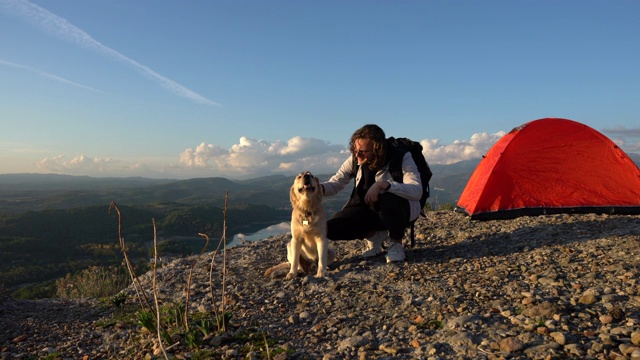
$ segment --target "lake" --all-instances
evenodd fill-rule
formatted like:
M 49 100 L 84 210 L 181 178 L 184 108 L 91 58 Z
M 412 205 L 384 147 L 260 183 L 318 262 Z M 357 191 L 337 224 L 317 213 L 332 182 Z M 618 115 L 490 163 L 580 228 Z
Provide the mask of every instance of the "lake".
M 241 240 L 255 242 L 272 236 L 285 234 L 291 231 L 291 226 L 289 222 L 283 222 L 278 224 L 272 225 L 268 227 L 253 233 L 247 234 L 240 233 L 235 235 L 234 236 L 231 242 L 227 244 L 227 247 L 231 247 L 240 244 Z

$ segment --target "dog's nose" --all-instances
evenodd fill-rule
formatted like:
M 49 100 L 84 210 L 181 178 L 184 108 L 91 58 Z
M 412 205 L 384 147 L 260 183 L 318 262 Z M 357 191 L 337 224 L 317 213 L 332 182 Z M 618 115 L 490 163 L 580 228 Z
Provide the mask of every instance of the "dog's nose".
M 303 175 L 303 176 L 305 183 L 310 183 L 311 179 L 312 179 L 312 175 L 308 172 Z

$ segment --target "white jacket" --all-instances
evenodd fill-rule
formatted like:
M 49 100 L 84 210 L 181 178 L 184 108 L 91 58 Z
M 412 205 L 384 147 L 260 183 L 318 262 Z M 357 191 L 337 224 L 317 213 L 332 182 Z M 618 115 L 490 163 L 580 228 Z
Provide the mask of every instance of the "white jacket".
M 413 221 L 420 215 L 421 210 L 419 201 L 422 195 L 422 186 L 419 172 L 410 152 L 405 152 L 402 162 L 403 181 L 402 183 L 394 181 L 388 169 L 388 163 L 379 170 L 374 177 L 376 181 L 384 180 L 389 182 L 392 186 L 387 191 L 408 200 L 410 205 L 410 220 Z M 320 183 L 323 187 L 325 196 L 332 196 L 343 190 L 351 182 L 353 172 L 354 162 L 352 157 L 349 157 L 341 166 L 335 175 L 326 182 Z M 362 170 L 360 165 L 356 177 L 356 187 L 362 177 Z M 350 198 L 348 202 L 345 206 L 351 205 L 355 199 Z M 386 192 L 383 189 L 381 193 Z

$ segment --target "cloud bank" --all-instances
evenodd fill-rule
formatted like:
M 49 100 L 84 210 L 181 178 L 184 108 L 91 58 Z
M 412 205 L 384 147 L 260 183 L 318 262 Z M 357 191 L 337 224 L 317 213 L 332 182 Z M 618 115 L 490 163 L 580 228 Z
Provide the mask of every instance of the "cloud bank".
M 47 33 L 58 37 L 75 44 L 93 51 L 104 54 L 123 63 L 130 65 L 168 90 L 179 96 L 186 98 L 198 103 L 209 105 L 219 106 L 221 105 L 160 74 L 111 48 L 100 43 L 84 31 L 75 26 L 65 19 L 56 15 L 37 5 L 25 0 L 0 0 L 0 10 L 10 14 L 24 18 Z
M 474 159 L 482 157 L 506 132 L 502 131 L 493 134 L 483 133 L 473 134 L 469 140 L 456 140 L 452 143 L 447 145 L 441 145 L 438 139 L 428 140 L 422 140 L 421 143 L 425 157 L 429 163 L 438 164 L 452 164 L 460 161 Z
M 186 149 L 179 156 L 179 163 L 186 168 L 206 169 L 219 174 L 235 174 L 239 176 L 254 176 L 260 174 L 285 173 L 293 173 L 305 170 L 310 170 L 317 173 L 329 171 L 335 171 L 345 158 L 345 147 L 340 145 L 333 145 L 321 140 L 296 136 L 286 142 L 280 141 L 271 142 L 244 137 L 240 138 L 239 143 L 225 149 L 212 144 L 202 143 L 193 148 Z
M 62 155 L 46 158 L 37 163 L 42 171 L 58 173 L 98 176 L 132 176 L 176 178 L 212 177 L 217 176 L 229 178 L 248 178 L 276 174 L 290 175 L 306 170 L 319 174 L 333 174 L 350 155 L 345 145 L 335 145 L 319 139 L 296 136 L 286 141 L 270 141 L 241 137 L 237 143 L 228 148 L 204 142 L 184 150 L 173 159 L 151 162 L 142 160 L 129 163 L 125 160 L 116 160 L 109 157 L 90 157 L 82 154 L 69 159 Z M 450 144 L 441 144 L 438 139 L 424 139 L 420 141 L 424 148 L 423 152 L 429 164 L 449 164 L 464 160 L 479 158 L 486 153 L 489 149 L 506 132 L 499 132 L 494 134 L 482 133 L 475 134 L 468 140 L 457 140 Z
M 64 155 L 59 155 L 52 157 L 48 157 L 41 160 L 37 164 L 39 168 L 55 173 L 81 175 L 89 174 L 98 175 L 108 175 L 114 170 L 114 166 L 117 162 L 110 158 L 106 158 L 96 157 L 92 158 L 85 155 L 79 155 L 67 161 Z
M 224 177 L 232 179 L 248 178 L 278 174 L 292 175 L 302 171 L 308 170 L 318 174 L 333 174 L 350 155 L 345 145 L 334 145 L 319 139 L 296 136 L 286 141 L 270 141 L 241 137 L 237 143 L 228 148 L 204 142 L 184 150 L 171 159 L 144 159 L 130 160 L 80 155 L 68 158 L 63 155 L 45 158 L 36 163 L 40 171 L 76 175 L 103 176 L 136 176 L 158 178 L 184 179 L 199 177 Z M 452 164 L 460 161 L 477 159 L 483 156 L 506 132 L 501 131 L 491 134 L 483 132 L 474 134 L 467 140 L 456 140 L 449 144 L 441 144 L 440 139 L 424 139 L 419 141 L 423 147 L 423 153 L 430 164 Z M 624 147 L 626 152 L 635 152 L 639 150 L 640 129 L 609 129 L 603 131 L 613 135 L 617 134 L 637 141 Z M 623 145 L 612 138 L 616 144 Z

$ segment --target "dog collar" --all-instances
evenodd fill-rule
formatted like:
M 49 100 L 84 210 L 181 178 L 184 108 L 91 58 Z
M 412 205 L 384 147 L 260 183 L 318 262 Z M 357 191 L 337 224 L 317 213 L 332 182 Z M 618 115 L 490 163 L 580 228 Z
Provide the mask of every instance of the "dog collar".
M 312 217 L 312 213 L 311 212 L 307 212 L 306 214 L 305 212 L 305 218 L 302 218 L 302 224 L 305 225 L 309 225 L 309 221 L 310 222 L 308 219 Z

